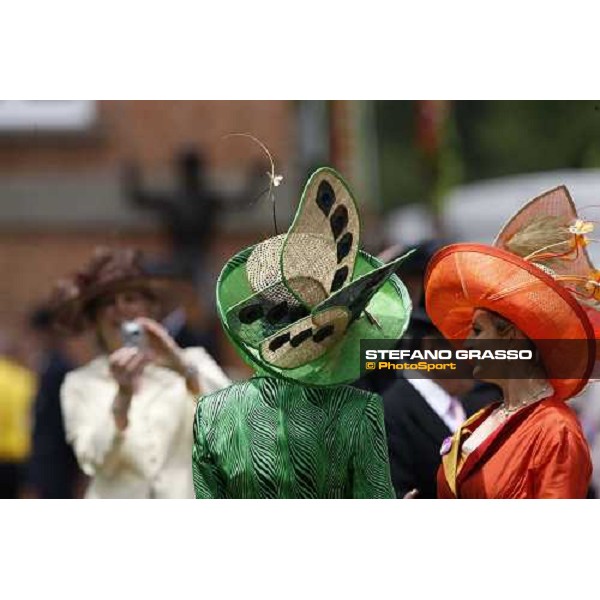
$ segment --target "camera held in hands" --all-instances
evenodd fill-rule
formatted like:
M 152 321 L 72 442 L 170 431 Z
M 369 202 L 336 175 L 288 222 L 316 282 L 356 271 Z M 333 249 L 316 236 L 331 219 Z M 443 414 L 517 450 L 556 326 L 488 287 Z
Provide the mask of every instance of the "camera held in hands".
M 135 321 L 126 321 L 121 324 L 121 332 L 123 340 L 123 345 L 126 347 L 133 347 L 141 349 L 145 347 L 145 333 L 143 327 Z

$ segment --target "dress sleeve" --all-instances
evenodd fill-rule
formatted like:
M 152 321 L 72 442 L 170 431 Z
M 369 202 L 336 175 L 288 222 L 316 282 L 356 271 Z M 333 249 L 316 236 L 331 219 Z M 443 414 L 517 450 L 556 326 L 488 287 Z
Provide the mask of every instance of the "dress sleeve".
M 208 445 L 205 428 L 206 425 L 203 419 L 203 411 L 204 401 L 200 401 L 197 406 L 193 430 L 194 442 L 192 450 L 192 471 L 195 494 L 197 499 L 213 499 L 225 497 L 224 487 L 218 475 L 218 470 L 211 455 Z
M 386 439 L 382 402 L 380 395 L 370 394 L 358 428 L 356 443 L 352 457 L 352 465 L 353 475 L 352 486 L 354 498 L 395 498 L 394 490 L 392 485 Z
M 562 427 L 556 431 L 544 437 L 540 442 L 535 456 L 534 467 L 534 498 L 561 498 L 565 499 L 580 498 L 585 498 L 592 472 L 591 461 L 587 445 L 582 435 L 578 435 L 566 427 Z
M 83 472 L 92 478 L 100 468 L 109 467 L 116 458 L 123 436 L 116 427 L 112 414 L 103 402 L 94 401 L 93 386 L 88 389 L 75 379 L 74 374 L 68 374 L 60 390 L 62 410 L 67 441 L 72 446 L 78 462 Z
M 205 349 L 201 347 L 183 349 L 187 360 L 191 361 L 198 369 L 201 388 L 201 395 L 207 395 L 214 392 L 229 386 L 231 382 L 227 376 Z

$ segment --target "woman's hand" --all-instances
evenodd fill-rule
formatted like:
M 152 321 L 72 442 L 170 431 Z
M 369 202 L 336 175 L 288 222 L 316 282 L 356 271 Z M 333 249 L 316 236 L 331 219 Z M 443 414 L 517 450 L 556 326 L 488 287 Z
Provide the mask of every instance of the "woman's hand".
M 112 353 L 109 357 L 109 362 L 110 372 L 118 384 L 120 394 L 132 396 L 137 390 L 139 386 L 139 379 L 144 368 L 149 362 L 147 355 L 138 348 L 127 347 L 123 347 Z
M 142 317 L 135 320 L 144 329 L 148 343 L 147 353 L 149 354 L 151 360 L 157 364 L 164 366 L 174 371 L 184 378 L 188 390 L 194 395 L 198 395 L 201 391 L 200 383 L 198 373 L 194 366 L 186 363 L 182 350 L 176 343 L 163 326 L 151 319 Z
M 404 499 L 415 499 L 418 495 L 418 490 L 415 488 L 407 493 L 403 498 Z
M 125 347 L 117 350 L 110 355 L 109 360 L 109 365 L 110 371 L 119 386 L 118 392 L 113 402 L 112 408 L 113 416 L 117 427 L 121 432 L 128 426 L 128 413 L 132 397 L 139 387 L 139 379 L 146 364 L 148 364 L 148 358 L 139 348 Z
M 149 318 L 141 317 L 135 320 L 143 328 L 147 338 L 148 346 L 146 349 L 150 359 L 157 364 L 181 373 L 185 370 L 185 364 L 183 358 L 181 349 L 172 338 L 164 327 L 157 322 Z

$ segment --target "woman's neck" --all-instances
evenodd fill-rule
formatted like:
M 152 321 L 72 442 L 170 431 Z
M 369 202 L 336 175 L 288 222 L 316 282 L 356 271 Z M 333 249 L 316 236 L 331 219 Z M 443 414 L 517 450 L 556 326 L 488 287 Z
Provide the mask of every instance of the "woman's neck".
M 551 391 L 549 383 L 542 372 L 536 372 L 526 379 L 507 379 L 496 382 L 502 389 L 505 409 L 513 410 L 548 396 Z

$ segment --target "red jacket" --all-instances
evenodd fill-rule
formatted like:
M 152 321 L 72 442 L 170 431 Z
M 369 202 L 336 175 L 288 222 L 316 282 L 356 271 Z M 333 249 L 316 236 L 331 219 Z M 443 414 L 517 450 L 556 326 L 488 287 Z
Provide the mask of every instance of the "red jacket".
M 454 435 L 451 445 L 447 444 L 438 475 L 438 498 L 585 498 L 592 472 L 589 449 L 576 415 L 564 402 L 551 397 L 523 409 L 511 416 L 461 463 L 460 458 L 460 448 L 463 442 L 488 416 L 499 404 L 487 407 L 466 421 Z

